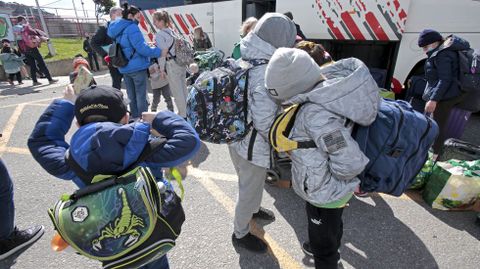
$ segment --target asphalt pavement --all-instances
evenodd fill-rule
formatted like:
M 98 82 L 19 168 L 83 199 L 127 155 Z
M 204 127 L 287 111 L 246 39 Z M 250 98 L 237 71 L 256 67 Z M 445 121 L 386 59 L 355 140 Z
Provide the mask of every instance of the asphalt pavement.
M 235 172 L 229 157 L 227 147 L 223 145 L 204 144 L 189 168 L 188 176 L 184 181 L 186 192 L 183 204 L 187 218 L 176 246 L 168 255 L 171 268 L 228 268 L 256 269 L 261 268 L 313 268 L 312 261 L 303 254 L 300 245 L 307 238 L 305 204 L 292 190 L 265 186 L 262 205 L 274 211 L 277 219 L 273 222 L 252 222 L 252 232 L 266 239 L 271 249 L 263 256 L 232 247 L 231 238 L 233 226 L 232 222 L 237 189 Z M 474 224 L 476 212 L 445 212 L 429 208 L 417 193 L 409 193 L 398 198 L 385 195 L 375 195 L 365 198 L 353 198 L 344 212 L 344 233 L 341 250 L 343 268 L 452 268 L 469 269 L 480 268 L 480 227 Z M 0 82 L 0 129 L 3 135 L 0 139 L 0 155 L 7 165 L 15 183 L 16 224 L 21 228 L 39 224 L 46 226 L 46 233 L 36 244 L 14 259 L 0 262 L 0 268 L 27 269 L 45 268 L 54 269 L 80 269 L 101 268 L 99 263 L 70 252 L 54 253 L 50 247 L 50 241 L 54 233 L 47 211 L 63 193 L 70 193 L 76 189 L 73 183 L 55 178 L 47 173 L 33 160 L 26 146 L 27 139 L 35 123 L 48 104 L 55 98 L 60 97 L 68 78 L 62 77 L 59 83 L 52 86 L 30 87 L 31 81 L 25 81 L 25 86 L 12 88 L 4 82 Z M 473 116 L 464 135 L 465 139 L 480 144 L 480 116 Z M 111 83 L 107 74 L 95 77 L 98 83 Z M 72 126 L 68 139 L 77 127 Z

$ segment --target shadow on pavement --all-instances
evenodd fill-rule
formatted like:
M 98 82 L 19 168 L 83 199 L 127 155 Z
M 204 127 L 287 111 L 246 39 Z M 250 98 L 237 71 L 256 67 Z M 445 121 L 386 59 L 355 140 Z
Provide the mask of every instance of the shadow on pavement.
M 38 93 L 42 91 L 36 87 L 29 86 L 25 87 L 11 86 L 6 86 L 2 85 L 1 87 L 0 85 L 0 95 L 4 96 L 15 95 L 23 95 L 27 94 Z M 28 82 L 27 82 L 25 83 L 30 83 Z
M 344 228 L 341 251 L 341 258 L 355 268 L 385 268 L 386 264 L 390 268 L 438 268 L 437 262 L 420 238 L 406 225 L 394 216 L 393 209 L 379 196 L 373 196 L 370 203 L 353 197 L 343 214 Z M 277 209 L 294 230 L 299 240 L 299 249 L 291 251 L 301 251 L 301 243 L 308 239 L 307 220 L 305 209 L 305 202 L 290 189 L 282 189 L 266 186 L 266 191 L 276 200 L 274 204 Z M 314 267 L 312 259 L 305 257 L 302 262 L 309 267 Z
M 196 155 L 191 159 L 190 158 L 190 163 L 193 167 L 198 168 L 200 164 L 204 162 L 207 158 L 209 156 L 210 152 L 208 148 L 204 142 L 201 142 L 200 148 Z
M 385 268 L 386 265 L 391 268 L 438 268 L 437 262 L 420 238 L 406 225 L 394 216 L 394 212 L 384 199 L 379 196 L 371 196 L 370 198 L 373 204 L 362 199 L 352 198 L 350 205 L 344 212 L 344 234 L 342 242 L 343 246 L 341 250 L 342 259 L 344 260 L 355 268 Z
M 480 240 L 480 227 L 475 223 L 478 212 L 470 211 L 446 211 L 434 209 L 424 202 L 422 198 L 421 193 L 416 191 L 408 191 L 406 194 L 414 201 L 435 217 L 452 228 L 460 231 L 464 231 L 468 233 L 476 239 Z
M 13 255 L 4 260 L 0 260 L 0 268 L 3 269 L 8 269 L 15 265 L 17 258 L 22 254 L 30 247 L 33 245 L 28 245 L 21 249 Z

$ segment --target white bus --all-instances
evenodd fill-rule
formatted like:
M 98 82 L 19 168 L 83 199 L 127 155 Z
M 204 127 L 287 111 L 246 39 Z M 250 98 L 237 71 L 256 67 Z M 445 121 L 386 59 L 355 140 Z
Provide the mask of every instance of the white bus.
M 425 55 L 417 45 L 418 33 L 426 28 L 433 28 L 445 35 L 456 34 L 467 39 L 473 48 L 480 48 L 480 0 L 474 0 L 232 0 L 228 1 L 222 0 L 211 1 L 203 0 L 167 0 L 163 1 L 141 0 L 127 0 L 131 3 L 145 9 L 140 26 L 149 40 L 153 38 L 153 27 L 151 14 L 157 9 L 164 8 L 171 14 L 175 30 L 190 38 L 194 27 L 199 24 L 209 35 L 214 45 L 229 55 L 235 43 L 239 41 L 239 27 L 244 19 L 251 16 L 259 18 L 266 12 L 292 12 L 295 22 L 300 25 L 303 32 L 308 39 L 323 44 L 334 58 L 357 57 L 363 61 L 378 74 L 384 73 L 384 87 L 399 93 L 411 73 L 422 72 Z

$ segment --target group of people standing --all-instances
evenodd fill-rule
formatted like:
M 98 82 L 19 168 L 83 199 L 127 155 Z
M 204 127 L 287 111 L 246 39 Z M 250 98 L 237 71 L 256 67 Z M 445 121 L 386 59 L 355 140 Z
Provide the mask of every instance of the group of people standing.
M 18 49 L 14 48 L 8 39 L 2 39 L 1 57 L 5 70 L 8 75 L 8 81 L 13 86 L 15 77 L 19 84 L 23 84 L 22 78 L 28 77 L 25 67 L 25 64 L 30 67 L 30 77 L 33 83 L 32 86 L 38 86 L 42 84 L 38 80 L 38 74 L 48 79 L 50 85 L 59 81 L 53 78 L 52 77 L 38 48 L 42 42 L 48 40 L 48 39 L 42 30 L 32 28 L 24 16 L 18 16 L 16 24 L 13 28 L 13 30 Z M 38 39 L 36 46 L 27 46 L 27 42 L 23 38 L 26 37 Z
M 138 26 L 138 22 L 141 15 L 140 10 L 134 6 L 125 5 L 123 9 L 119 7 L 115 7 L 110 10 L 110 16 L 111 20 L 106 27 L 100 27 L 90 41 L 92 48 L 108 61 L 108 53 L 105 48 L 114 41 L 120 45 L 125 56 L 128 60 L 128 64 L 118 68 L 108 65 L 112 79 L 112 84 L 114 88 L 120 89 L 122 76 L 123 77 L 130 102 L 131 115 L 133 119 L 139 119 L 142 113 L 148 111 L 147 88 L 149 77 L 158 76 L 163 80 L 168 81 L 168 87 L 173 97 L 180 116 L 186 118 L 186 100 L 188 95 L 186 81 L 186 67 L 178 64 L 175 60 L 176 56 L 175 47 L 175 35 L 171 29 L 170 15 L 165 11 L 158 11 L 153 14 L 153 22 L 157 29 L 155 37 L 156 47 L 149 46 Z M 151 109 L 156 110 L 160 93 L 154 96 L 157 102 Z M 167 102 L 171 100 L 166 89 L 164 96 Z M 158 65 L 158 70 L 150 68 L 153 64 Z M 169 109 L 173 110 L 173 106 L 169 103 Z M 159 72 L 154 75 L 150 72 Z

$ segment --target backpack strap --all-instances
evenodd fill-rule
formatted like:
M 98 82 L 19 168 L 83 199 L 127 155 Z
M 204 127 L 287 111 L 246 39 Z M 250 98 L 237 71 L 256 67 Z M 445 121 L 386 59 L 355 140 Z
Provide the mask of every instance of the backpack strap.
M 145 147 L 142 152 L 138 158 L 137 161 L 132 164 L 121 172 L 116 172 L 115 175 L 112 175 L 112 178 L 117 178 L 117 175 L 122 175 L 138 166 L 139 164 L 144 162 L 150 157 L 166 143 L 166 138 L 162 137 L 151 140 Z M 65 158 L 66 161 L 69 166 L 74 172 L 82 181 L 87 186 L 92 184 L 92 181 L 97 174 L 90 173 L 84 170 L 75 160 L 71 155 L 69 150 L 66 151 Z M 94 185 L 100 185 L 101 182 Z

